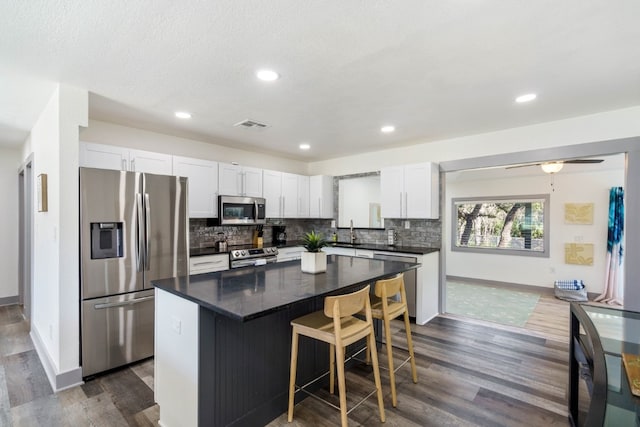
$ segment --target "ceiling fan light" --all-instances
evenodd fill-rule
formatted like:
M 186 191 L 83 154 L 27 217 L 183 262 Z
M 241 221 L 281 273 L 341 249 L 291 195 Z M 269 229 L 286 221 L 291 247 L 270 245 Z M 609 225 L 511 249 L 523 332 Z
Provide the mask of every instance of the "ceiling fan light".
M 541 164 L 541 167 L 544 172 L 549 174 L 553 174 L 559 172 L 563 167 L 563 163 L 561 162 L 547 162 L 549 163 L 545 163 Z

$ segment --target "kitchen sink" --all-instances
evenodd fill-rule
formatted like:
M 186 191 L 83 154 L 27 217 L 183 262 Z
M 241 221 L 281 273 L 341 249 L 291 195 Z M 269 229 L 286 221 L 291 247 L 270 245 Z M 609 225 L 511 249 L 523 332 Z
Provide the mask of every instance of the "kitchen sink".
M 331 245 L 336 246 L 355 246 L 362 245 L 362 243 L 354 242 L 356 243 L 347 242 L 343 242 L 337 241 L 339 242 L 330 242 Z

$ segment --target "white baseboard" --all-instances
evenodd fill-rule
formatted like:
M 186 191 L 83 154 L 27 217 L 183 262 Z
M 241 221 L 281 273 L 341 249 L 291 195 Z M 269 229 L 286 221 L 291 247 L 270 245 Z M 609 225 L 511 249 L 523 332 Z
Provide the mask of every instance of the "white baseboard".
M 55 393 L 78 385 L 83 384 L 81 366 L 68 371 L 60 373 L 56 373 L 55 365 L 51 359 L 41 338 L 36 329 L 32 326 L 30 333 L 30 336 L 45 372 L 52 388 Z

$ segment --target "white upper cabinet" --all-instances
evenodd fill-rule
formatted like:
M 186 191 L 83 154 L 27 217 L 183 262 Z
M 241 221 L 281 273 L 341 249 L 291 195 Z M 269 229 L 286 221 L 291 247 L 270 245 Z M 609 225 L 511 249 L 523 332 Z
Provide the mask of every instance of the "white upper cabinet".
M 79 163 L 81 167 L 86 167 L 115 170 L 120 170 L 127 171 L 129 163 L 129 150 L 122 147 L 108 145 L 80 142 L 80 156 Z
M 164 175 L 172 175 L 172 156 L 166 154 L 137 150 L 129 150 L 129 170 L 135 172 L 140 172 Z
M 380 179 L 381 214 L 382 218 L 406 218 L 403 214 L 404 190 L 404 166 L 381 168 Z
M 310 199 L 309 195 L 310 185 L 310 180 L 309 176 L 298 175 L 297 183 L 298 201 L 298 208 L 297 217 L 302 218 L 308 218 L 310 211 Z
M 218 163 L 213 161 L 175 156 L 173 158 L 173 171 L 174 175 L 188 177 L 188 193 L 189 217 L 194 218 L 211 218 L 218 217 Z
M 439 169 L 437 164 L 431 163 L 422 163 L 395 167 L 382 168 L 380 177 L 381 187 L 381 216 L 385 218 L 437 219 L 439 215 Z
M 266 200 L 266 205 L 265 212 L 267 218 L 283 218 L 282 187 L 282 172 L 267 170 L 263 170 L 263 196 Z
M 310 177 L 309 194 L 309 205 L 310 209 L 309 213 L 309 217 L 314 218 L 325 218 L 332 219 L 334 214 L 333 209 L 333 176 L 318 175 Z
M 282 183 L 283 217 L 286 218 L 296 218 L 298 215 L 299 204 L 298 193 L 298 175 L 289 173 L 282 173 Z
M 263 173 L 262 169 L 243 166 L 224 163 L 219 163 L 219 195 L 226 195 L 256 197 L 263 197 Z
M 263 193 L 266 200 L 266 214 L 267 218 L 303 218 L 309 216 L 309 177 L 300 175 L 276 171 L 263 170 Z
M 166 175 L 172 175 L 172 156 L 165 154 L 131 149 L 109 145 L 81 142 L 80 147 L 80 157 L 79 162 L 80 166 L 104 169 L 141 172 Z

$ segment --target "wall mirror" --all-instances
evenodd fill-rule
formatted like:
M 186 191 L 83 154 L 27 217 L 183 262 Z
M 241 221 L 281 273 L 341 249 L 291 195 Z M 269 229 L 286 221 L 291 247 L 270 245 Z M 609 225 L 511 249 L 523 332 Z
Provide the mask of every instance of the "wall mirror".
M 380 177 L 378 171 L 366 174 L 350 175 L 338 177 L 338 227 L 343 228 L 347 228 L 351 226 L 351 220 L 354 228 L 384 228 L 384 223 L 380 213 Z

